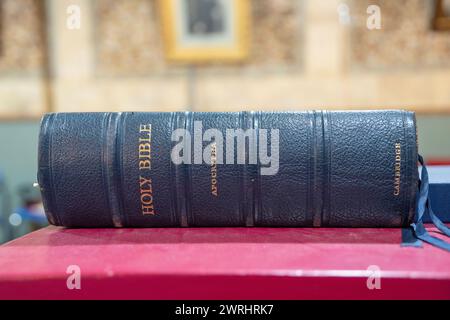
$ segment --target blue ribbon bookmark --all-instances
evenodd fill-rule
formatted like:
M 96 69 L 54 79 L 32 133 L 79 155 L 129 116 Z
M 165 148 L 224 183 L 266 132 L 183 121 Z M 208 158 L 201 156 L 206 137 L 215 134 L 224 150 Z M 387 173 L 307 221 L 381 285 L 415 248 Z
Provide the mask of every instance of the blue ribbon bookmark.
M 423 158 L 419 154 L 419 161 L 422 166 L 421 178 L 417 206 L 417 221 L 411 224 L 411 228 L 414 236 L 418 239 L 450 252 L 450 243 L 438 238 L 431 236 L 425 228 L 423 222 L 423 218 L 426 213 L 429 214 L 433 223 L 441 233 L 449 237 L 450 237 L 450 229 L 433 213 L 431 206 L 429 194 L 429 184 L 428 173 Z M 410 245 L 421 246 L 416 242 L 411 242 L 405 234 L 405 229 L 403 232 L 404 245 Z

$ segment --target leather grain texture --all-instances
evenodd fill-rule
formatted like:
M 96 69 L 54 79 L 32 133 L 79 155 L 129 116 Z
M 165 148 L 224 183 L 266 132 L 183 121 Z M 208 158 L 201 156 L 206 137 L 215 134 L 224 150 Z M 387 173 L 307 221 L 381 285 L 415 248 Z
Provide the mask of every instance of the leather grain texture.
M 150 113 L 138 112 L 116 113 L 53 113 L 45 115 L 42 121 L 39 143 L 39 160 L 38 179 L 49 223 L 70 227 L 166 227 L 189 226 L 356 227 L 400 227 L 409 225 L 414 217 L 418 178 L 417 169 L 417 139 L 414 113 L 400 110 L 384 111 L 328 111 L 204 113 L 200 112 Z M 254 129 L 256 136 L 266 128 L 269 142 L 275 137 L 274 128 L 279 132 L 279 166 L 276 175 L 262 175 L 261 170 L 266 166 L 259 160 L 252 164 L 250 160 L 250 139 L 246 138 L 244 154 L 233 153 L 234 164 L 225 163 L 228 149 L 227 130 Z M 211 155 L 211 141 L 218 148 L 223 145 L 223 164 L 195 163 L 193 154 L 190 163 L 175 164 L 170 156 L 178 141 L 172 136 L 175 129 L 185 129 L 191 139 L 184 137 L 186 153 L 189 149 Z M 215 129 L 223 135 L 224 141 L 205 138 L 209 129 Z M 143 171 L 140 162 L 150 155 L 151 169 Z M 144 214 L 143 206 L 151 202 L 152 214 Z M 266 153 L 275 157 L 275 146 L 269 144 Z M 149 152 L 140 145 L 150 138 Z M 258 139 L 257 151 L 264 147 L 262 140 Z M 246 163 L 236 164 L 239 156 L 244 157 Z M 195 143 L 199 131 L 201 143 Z M 194 130 L 201 120 L 200 131 Z M 151 127 L 151 134 L 144 130 Z

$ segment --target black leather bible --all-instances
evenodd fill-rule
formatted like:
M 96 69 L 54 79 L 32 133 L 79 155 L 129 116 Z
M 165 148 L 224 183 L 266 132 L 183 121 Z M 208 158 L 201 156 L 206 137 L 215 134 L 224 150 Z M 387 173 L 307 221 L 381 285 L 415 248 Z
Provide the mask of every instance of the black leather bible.
M 72 227 L 157 227 L 202 226 L 339 227 L 408 227 L 414 219 L 418 186 L 417 139 L 414 113 L 406 111 L 378 111 L 233 112 L 225 113 L 182 112 L 166 113 L 127 112 L 123 113 L 54 113 L 45 115 L 42 121 L 39 143 L 39 164 L 38 179 L 48 220 L 51 224 Z

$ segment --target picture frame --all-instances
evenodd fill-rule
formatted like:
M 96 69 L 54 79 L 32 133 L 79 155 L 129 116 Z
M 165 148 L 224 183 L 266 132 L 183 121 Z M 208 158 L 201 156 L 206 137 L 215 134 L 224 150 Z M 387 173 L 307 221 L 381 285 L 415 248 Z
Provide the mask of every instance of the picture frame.
M 434 30 L 443 31 L 450 31 L 450 0 L 435 0 L 435 4 L 433 22 L 433 28 Z
M 250 5 L 249 0 L 160 0 L 160 6 L 163 36 L 167 60 L 174 62 L 196 64 L 200 63 L 229 62 L 238 62 L 246 59 L 249 51 Z

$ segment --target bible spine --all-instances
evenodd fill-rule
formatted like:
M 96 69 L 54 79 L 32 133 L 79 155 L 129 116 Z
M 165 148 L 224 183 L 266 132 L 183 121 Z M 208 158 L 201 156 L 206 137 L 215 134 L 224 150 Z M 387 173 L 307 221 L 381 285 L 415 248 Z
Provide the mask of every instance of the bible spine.
M 38 179 L 48 220 L 51 224 L 72 227 L 167 227 L 190 226 L 351 227 L 407 227 L 413 220 L 418 179 L 417 172 L 417 139 L 414 113 L 406 111 L 378 111 L 237 112 L 221 113 L 186 112 L 161 113 L 139 112 L 113 113 L 53 113 L 45 115 L 42 121 L 39 143 Z

